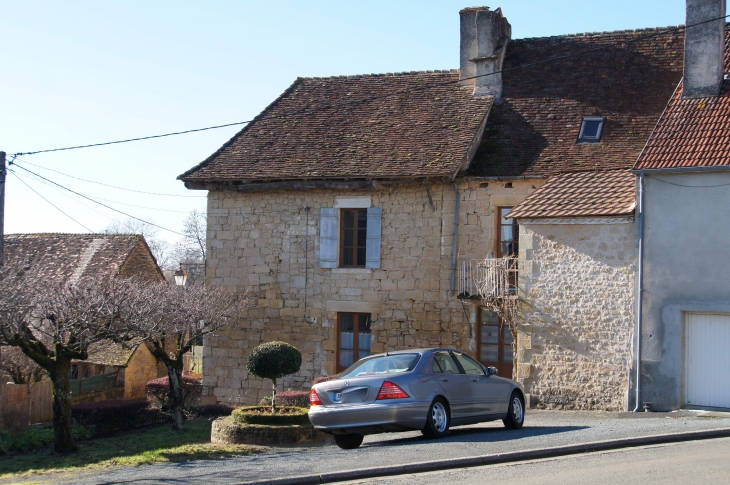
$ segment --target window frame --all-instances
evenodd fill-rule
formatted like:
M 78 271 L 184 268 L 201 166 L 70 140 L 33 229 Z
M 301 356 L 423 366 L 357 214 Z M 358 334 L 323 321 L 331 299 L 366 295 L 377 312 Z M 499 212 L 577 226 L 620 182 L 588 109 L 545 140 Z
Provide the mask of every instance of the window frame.
M 587 116 L 583 117 L 577 140 L 577 143 L 600 143 L 602 139 L 602 135 L 604 130 L 605 122 L 606 118 L 601 116 Z M 584 133 L 586 126 L 586 122 L 599 122 L 598 129 L 596 135 L 592 137 L 588 137 L 584 135 Z
M 368 208 L 339 208 L 338 221 L 339 228 L 338 241 L 338 268 L 366 268 L 367 260 L 367 230 Z M 351 247 L 353 251 L 353 265 L 348 265 L 344 264 L 346 247 L 345 244 L 345 229 L 344 215 L 346 211 L 354 211 L 353 246 Z M 357 250 L 362 247 L 365 251 L 364 259 L 361 264 L 357 264 Z M 365 228 L 358 227 L 359 212 L 365 213 Z M 360 229 L 365 229 L 365 237 L 361 245 L 358 237 L 358 233 Z
M 372 356 L 372 313 L 354 312 L 337 312 L 337 323 L 335 337 L 335 365 L 337 373 L 341 373 L 353 364 L 359 360 L 358 356 L 359 350 L 359 316 L 363 315 L 367 316 L 365 325 L 370 331 L 371 339 L 371 343 L 369 351 Z M 341 365 L 340 360 L 340 352 L 341 348 L 340 344 L 341 324 L 343 315 L 353 315 L 354 324 L 356 328 L 353 329 L 353 363 L 346 366 Z

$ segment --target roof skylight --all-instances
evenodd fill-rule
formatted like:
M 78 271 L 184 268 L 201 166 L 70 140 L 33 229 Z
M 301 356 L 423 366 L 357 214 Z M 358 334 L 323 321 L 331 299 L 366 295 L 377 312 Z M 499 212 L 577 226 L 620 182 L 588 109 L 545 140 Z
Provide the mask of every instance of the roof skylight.
M 600 142 L 602 135 L 605 119 L 604 117 L 584 117 L 582 123 L 577 142 L 580 143 L 596 143 Z

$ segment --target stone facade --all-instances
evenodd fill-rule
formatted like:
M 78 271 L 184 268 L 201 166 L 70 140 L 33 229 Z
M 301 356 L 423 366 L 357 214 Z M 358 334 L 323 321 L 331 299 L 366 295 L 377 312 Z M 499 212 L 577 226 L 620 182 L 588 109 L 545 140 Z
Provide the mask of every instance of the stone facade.
M 446 345 L 470 352 L 475 351 L 475 307 L 461 304 L 451 292 L 455 192 L 454 184 L 406 182 L 375 189 L 341 191 L 328 189 L 252 192 L 210 191 L 208 197 L 208 249 L 206 265 L 206 282 L 249 294 L 249 307 L 241 323 L 205 340 L 203 368 L 204 403 L 254 403 L 270 393 L 271 383 L 249 376 L 244 368 L 248 352 L 260 343 L 282 339 L 296 346 L 304 354 L 300 373 L 281 380 L 280 390 L 308 388 L 314 377 L 335 373 L 336 325 L 338 311 L 371 313 L 372 352 Z M 346 198 L 367 197 L 371 206 L 382 208 L 382 231 L 379 269 L 319 267 L 319 209 L 339 206 L 346 209 Z M 497 207 L 516 205 L 542 183 L 542 179 L 508 181 L 462 180 L 456 183 L 460 200 L 457 258 L 483 259 L 493 250 Z
M 634 302 L 634 265 L 635 243 L 633 219 L 607 218 L 520 220 L 519 290 L 520 300 L 517 348 L 517 378 L 524 385 L 533 406 L 546 408 L 623 410 L 627 408 L 632 350 Z

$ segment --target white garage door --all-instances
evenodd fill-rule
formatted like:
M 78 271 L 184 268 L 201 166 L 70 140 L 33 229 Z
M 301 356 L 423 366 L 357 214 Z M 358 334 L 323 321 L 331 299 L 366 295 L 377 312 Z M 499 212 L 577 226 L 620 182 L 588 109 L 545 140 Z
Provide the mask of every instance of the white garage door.
M 685 341 L 685 395 L 687 405 L 696 406 L 730 408 L 730 314 L 711 314 L 689 313 L 686 316 Z

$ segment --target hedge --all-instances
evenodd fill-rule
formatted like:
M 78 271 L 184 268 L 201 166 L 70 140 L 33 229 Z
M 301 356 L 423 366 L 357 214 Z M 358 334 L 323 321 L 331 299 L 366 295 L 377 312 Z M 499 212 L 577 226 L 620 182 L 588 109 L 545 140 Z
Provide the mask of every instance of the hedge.
M 316 384 L 333 380 L 338 378 L 340 374 L 334 374 L 336 375 L 328 376 L 321 376 L 313 380 L 313 385 Z
M 169 376 L 160 378 L 149 381 L 146 386 L 146 391 L 147 399 L 152 407 L 164 410 L 168 409 L 166 406 L 169 390 Z M 184 409 L 189 410 L 193 409 L 199 404 L 202 393 L 202 383 L 197 379 L 190 376 L 182 376 L 183 398 L 183 405 Z
M 247 406 L 234 409 L 232 415 L 234 421 L 239 424 L 278 425 L 305 425 L 310 424 L 308 416 L 308 409 L 303 407 L 288 406 L 277 408 L 275 416 L 271 414 L 271 408 L 267 406 Z
M 101 435 L 120 430 L 165 422 L 169 418 L 158 410 L 149 408 L 147 400 L 116 400 L 72 405 L 71 409 L 72 417 L 83 427 L 90 428 L 95 436 Z
M 292 406 L 306 408 L 310 407 L 309 392 L 307 391 L 293 391 L 289 390 L 276 394 L 276 402 L 277 406 Z
M 199 417 L 217 417 L 230 416 L 232 412 L 235 408 L 228 405 L 222 404 L 212 404 L 208 405 L 198 406 L 192 409 L 193 414 Z

